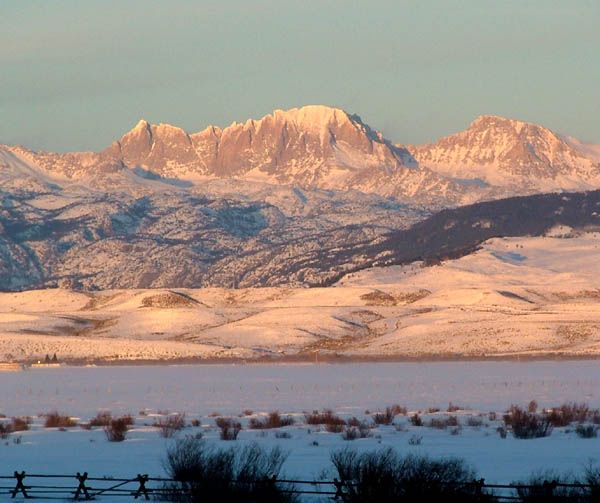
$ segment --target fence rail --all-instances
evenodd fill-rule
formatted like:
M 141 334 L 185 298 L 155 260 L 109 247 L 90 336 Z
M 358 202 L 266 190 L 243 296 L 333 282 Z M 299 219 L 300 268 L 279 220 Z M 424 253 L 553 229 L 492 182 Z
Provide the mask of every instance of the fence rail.
M 177 480 L 163 477 L 151 477 L 146 474 L 137 474 L 134 478 L 102 477 L 91 477 L 87 472 L 63 475 L 57 474 L 39 474 L 14 471 L 13 475 L 0 476 L 0 498 L 7 496 L 13 499 L 66 500 L 80 501 L 119 497 L 132 499 L 155 500 L 165 500 L 169 496 L 179 495 L 183 496 L 189 493 L 186 485 Z M 481 496 L 481 501 L 524 501 L 519 492 L 526 491 L 535 493 L 537 502 L 552 499 L 558 489 L 578 489 L 588 491 L 591 501 L 600 501 L 600 485 L 561 483 L 555 480 L 547 480 L 537 485 L 497 484 L 487 484 L 483 478 L 475 481 L 459 484 L 464 491 L 470 493 L 475 501 Z M 351 501 L 352 495 L 359 485 L 354 482 L 335 480 L 308 480 L 280 479 L 273 477 L 257 481 L 228 481 L 232 484 L 269 484 L 278 485 L 280 491 L 298 495 L 319 496 L 335 501 L 344 502 Z

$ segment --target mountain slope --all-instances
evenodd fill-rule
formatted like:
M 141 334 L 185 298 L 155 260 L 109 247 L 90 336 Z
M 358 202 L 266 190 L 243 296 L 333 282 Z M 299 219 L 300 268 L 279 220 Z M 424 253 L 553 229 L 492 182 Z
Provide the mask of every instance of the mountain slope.
M 164 178 L 201 182 L 208 179 L 240 179 L 280 185 L 293 185 L 308 189 L 353 190 L 397 198 L 402 202 L 431 207 L 442 207 L 472 202 L 481 199 L 484 193 L 475 186 L 467 187 L 462 183 L 419 166 L 407 149 L 395 146 L 357 117 L 339 109 L 322 106 L 308 106 L 285 111 L 279 110 L 258 120 L 235 123 L 223 129 L 212 126 L 192 135 L 179 128 L 165 124 L 153 125 L 143 120 L 102 152 L 77 152 L 62 154 L 30 151 L 22 147 L 3 147 L 58 180 L 78 181 L 106 170 L 106 166 L 123 165 L 131 169 L 140 168 L 152 175 Z
M 583 148 L 577 148 L 557 134 L 542 126 L 495 116 L 481 116 L 471 123 L 467 130 L 441 139 L 433 144 L 406 147 L 420 164 L 444 176 L 468 180 L 480 180 L 488 185 L 512 190 L 520 193 L 559 190 L 583 190 L 600 187 L 600 165 L 596 159 L 586 154 Z

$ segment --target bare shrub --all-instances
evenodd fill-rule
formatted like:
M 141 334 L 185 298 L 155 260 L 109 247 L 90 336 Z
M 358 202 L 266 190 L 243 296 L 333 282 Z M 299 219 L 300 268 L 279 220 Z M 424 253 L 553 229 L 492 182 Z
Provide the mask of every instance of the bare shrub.
M 418 427 L 423 426 L 423 421 L 421 417 L 416 413 L 414 415 L 410 416 L 410 422 L 413 426 L 417 426 Z
M 201 425 L 201 421 L 198 419 L 192 419 L 191 422 L 191 426 L 194 427 L 200 427 Z
M 460 406 L 456 405 L 451 402 L 450 402 L 447 409 L 447 412 L 450 413 L 462 410 L 464 409 Z
M 253 415 L 253 411 L 249 409 L 245 409 L 242 413 L 243 416 L 249 416 Z
M 47 428 L 67 428 L 77 426 L 77 421 L 69 416 L 59 414 L 56 410 L 45 415 L 45 419 L 44 426 Z
M 31 417 L 13 417 L 11 420 L 11 427 L 12 431 L 25 431 L 29 430 L 31 425 L 32 421 Z
M 434 407 L 429 407 L 426 412 L 429 414 L 432 414 L 440 412 L 440 408 Z
M 511 429 L 515 438 L 523 439 L 527 439 L 545 437 L 550 435 L 552 430 L 552 425 L 547 416 L 530 413 L 519 407 L 513 405 L 503 417 L 506 427 Z
M 358 428 L 354 427 L 346 427 L 343 432 L 342 434 L 342 438 L 347 441 L 350 441 L 355 440 L 359 438 L 359 432 Z
M 507 437 L 507 429 L 503 426 L 499 426 L 496 431 L 497 431 L 502 439 L 506 439 Z
M 460 425 L 456 416 L 450 416 L 443 418 L 431 418 L 428 424 L 429 427 L 439 429 L 445 429 L 448 427 L 456 427 Z
M 466 422 L 467 426 L 474 427 L 481 427 L 483 424 L 483 420 L 480 418 L 472 416 L 468 417 Z
M 224 418 L 220 417 L 215 419 L 215 424 L 219 427 L 220 431 L 220 436 L 221 440 L 232 441 L 237 439 L 239 433 L 242 429 L 241 423 L 237 422 L 230 418 Z
M 592 500 L 587 497 L 588 489 L 577 485 L 579 481 L 571 476 L 562 476 L 552 471 L 547 471 L 534 474 L 528 479 L 524 481 L 516 481 L 512 483 L 517 486 L 517 493 L 519 500 L 524 503 L 537 503 L 557 501 L 558 502 L 564 502 L 581 503 Z M 552 481 L 561 484 L 568 484 L 568 487 L 561 486 L 553 487 Z
M 185 414 L 175 413 L 160 418 L 154 422 L 153 426 L 159 429 L 160 435 L 164 438 L 170 438 L 174 436 L 177 432 L 182 430 L 185 426 Z
M 565 403 L 558 407 L 551 408 L 546 414 L 548 420 L 554 427 L 563 427 L 575 422 L 585 422 L 592 413 L 588 405 L 584 403 L 579 404 L 574 402 L 572 403 Z
M 12 426 L 11 424 L 7 424 L 3 422 L 0 422 L 0 439 L 4 440 L 7 439 L 12 432 Z
M 527 410 L 530 413 L 537 413 L 538 409 L 538 404 L 536 400 L 531 400 L 528 405 Z
M 493 421 L 492 422 L 497 420 L 497 413 L 493 411 L 492 411 L 488 413 L 488 417 L 489 421 Z
M 423 438 L 422 436 L 418 435 L 413 435 L 409 438 L 408 443 L 410 445 L 414 445 L 412 446 L 421 445 Z
M 353 417 L 347 420 L 346 423 L 349 426 L 357 427 L 364 422 L 354 416 Z
M 275 437 L 278 439 L 291 439 L 292 437 L 292 435 L 287 431 L 277 431 L 279 432 L 275 432 Z
M 112 415 L 111 412 L 106 411 L 102 411 L 97 413 L 97 415 L 88 422 L 91 427 L 104 427 L 108 425 L 112 419 Z
M 379 412 L 372 415 L 373 420 L 375 424 L 380 425 L 388 425 L 392 424 L 395 416 L 395 412 L 391 407 L 387 407 L 384 412 Z
M 277 447 L 270 450 L 265 450 L 255 443 L 238 450 L 230 449 L 218 449 L 203 442 L 192 438 L 177 440 L 175 445 L 168 449 L 164 466 L 170 478 L 174 479 L 177 483 L 165 487 L 166 498 L 171 501 L 190 502 L 223 501 L 230 503 L 250 502 L 285 503 L 297 501 L 297 496 L 291 493 L 292 486 L 276 482 L 287 455 Z
M 397 404 L 396 404 L 389 407 L 395 416 L 399 415 L 406 416 L 408 412 L 408 410 L 405 406 L 401 406 Z
M 267 417 L 262 420 L 258 418 L 252 418 L 249 420 L 248 427 L 251 429 L 268 429 L 279 428 L 289 426 L 294 424 L 294 419 L 290 416 L 281 416 L 278 411 L 272 411 Z
M 330 433 L 340 433 L 344 430 L 345 426 L 345 422 L 341 423 L 329 423 L 324 425 L 326 431 Z
M 365 421 L 357 424 L 347 426 L 344 430 L 341 437 L 345 440 L 353 440 L 361 438 L 367 438 L 372 436 L 371 429 L 369 425 Z
M 401 457 L 391 448 L 378 451 L 359 453 L 349 449 L 345 449 L 332 453 L 331 460 L 337 473 L 338 478 L 345 486 L 346 495 L 344 499 L 348 503 L 407 501 L 482 501 L 481 496 L 476 496 L 472 483 L 476 475 L 462 460 L 453 458 L 434 460 L 427 457 L 409 455 Z
M 587 439 L 592 438 L 596 438 L 598 435 L 598 426 L 594 425 L 587 425 L 579 424 L 576 428 L 576 433 L 578 437 Z
M 130 417 L 126 416 L 123 417 L 111 418 L 107 424 L 103 428 L 103 429 L 109 442 L 121 442 L 125 440 L 131 423 Z
M 327 409 L 322 412 L 315 411 L 311 414 L 305 414 L 305 420 L 307 424 L 312 425 L 345 425 L 346 423 L 344 420 L 335 414 L 330 410 Z

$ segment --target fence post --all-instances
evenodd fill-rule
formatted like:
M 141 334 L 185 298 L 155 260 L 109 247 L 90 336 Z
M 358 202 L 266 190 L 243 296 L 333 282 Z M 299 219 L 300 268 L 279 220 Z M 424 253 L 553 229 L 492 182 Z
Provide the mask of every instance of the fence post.
M 483 489 L 485 485 L 485 480 L 486 479 L 482 478 L 480 479 L 475 481 L 475 496 L 477 501 L 481 501 L 482 499 L 483 493 Z
M 544 497 L 551 498 L 552 498 L 554 490 L 557 486 L 557 481 L 555 480 L 552 481 L 544 480 L 543 485 L 544 493 Z
M 344 488 L 345 484 L 341 481 L 336 478 L 334 478 L 333 483 L 336 489 L 336 493 L 335 493 L 334 498 L 335 502 L 340 500 L 344 502 L 347 501 L 346 493 L 344 492 Z
M 135 493 L 134 494 L 134 499 L 138 499 L 143 493 L 145 500 L 149 500 L 148 490 L 147 489 L 145 485 L 149 478 L 150 477 L 146 474 L 142 475 L 138 474 L 135 480 L 139 483 L 139 487 Z
M 20 491 L 26 499 L 30 498 L 26 491 L 27 487 L 24 485 L 23 481 L 26 476 L 26 472 L 24 471 L 19 472 L 15 471 L 14 476 L 17 481 L 16 485 L 12 492 L 13 500 Z
M 90 500 L 91 497 L 85 484 L 89 474 L 85 471 L 82 475 L 77 471 L 76 477 L 79 482 L 79 484 L 74 496 L 74 500 L 78 500 L 82 492 L 85 496 L 85 500 Z

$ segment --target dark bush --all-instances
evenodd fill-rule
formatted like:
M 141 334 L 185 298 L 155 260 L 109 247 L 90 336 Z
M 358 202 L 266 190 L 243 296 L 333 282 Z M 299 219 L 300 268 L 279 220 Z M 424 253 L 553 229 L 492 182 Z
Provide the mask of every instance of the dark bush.
M 9 435 L 13 432 L 11 424 L 7 424 L 3 422 L 0 422 L 0 439 L 4 439 L 3 440 L 7 439 Z
M 380 425 L 388 425 L 392 424 L 395 416 L 394 410 L 390 407 L 387 407 L 384 412 L 379 412 L 372 415 L 373 420 L 375 424 Z
M 468 417 L 466 422 L 467 426 L 474 427 L 481 427 L 483 424 L 483 420 L 479 417 L 469 416 L 471 417 Z
M 425 457 L 408 455 L 401 457 L 392 449 L 361 453 L 347 449 L 332 453 L 331 459 L 340 481 L 345 484 L 346 496 L 343 500 L 350 503 L 384 503 L 402 501 L 442 501 L 456 502 L 485 501 L 485 496 L 476 496 L 473 483 L 476 474 L 461 460 L 452 458 L 448 459 L 435 460 Z
M 188 438 L 177 441 L 175 445 L 168 449 L 165 464 L 165 469 L 170 477 L 178 482 L 165 487 L 166 498 L 171 501 L 194 502 L 221 501 L 225 503 L 263 503 L 296 502 L 296 496 L 287 492 L 291 486 L 278 483 L 273 479 L 279 476 L 283 464 L 287 456 L 277 447 L 267 451 L 255 443 L 238 450 L 230 449 L 218 449 L 199 440 Z
M 33 420 L 29 417 L 13 417 L 11 421 L 11 427 L 12 431 L 28 431 Z
M 547 416 L 530 413 L 519 407 L 513 405 L 503 417 L 506 427 L 510 429 L 515 437 L 521 439 L 527 439 L 545 437 L 550 435 L 552 430 L 552 426 Z
M 73 427 L 77 425 L 77 421 L 69 416 L 62 415 L 55 411 L 45 414 L 45 422 L 44 424 L 46 428 L 66 428 Z
M 165 438 L 170 438 L 174 436 L 177 432 L 185 428 L 185 414 L 175 413 L 160 418 L 154 422 L 153 426 L 159 428 L 160 435 Z
M 357 427 L 364 422 L 354 416 L 353 417 L 347 420 L 346 423 L 348 426 L 352 426 Z
M 563 427 L 575 422 L 585 422 L 589 417 L 593 415 L 588 405 L 584 403 L 579 404 L 574 402 L 572 403 L 565 403 L 558 407 L 551 408 L 546 414 L 546 416 L 551 425 L 557 427 Z
M 107 438 L 111 442 L 121 442 L 125 440 L 131 423 L 129 415 L 124 417 L 112 418 L 109 420 L 108 424 L 104 425 L 103 428 Z
M 429 427 L 439 429 L 445 429 L 448 427 L 456 427 L 460 425 L 456 416 L 450 416 L 443 418 L 431 418 L 428 425 Z
M 589 497 L 589 489 L 582 487 L 576 487 L 579 481 L 569 476 L 561 476 L 551 471 L 548 471 L 531 476 L 527 481 L 518 481 L 511 483 L 520 487 L 517 488 L 517 494 L 521 502 L 526 503 L 542 503 L 556 501 L 558 502 L 581 503 L 592 501 Z M 553 487 L 552 482 L 574 485 L 569 487 Z
M 112 413 L 104 411 L 103 412 L 99 412 L 96 416 L 89 421 L 89 425 L 92 427 L 104 427 L 108 425 L 112 419 Z
M 237 422 L 230 418 L 224 418 L 220 417 L 215 419 L 215 422 L 220 429 L 220 436 L 221 440 L 231 441 L 237 439 L 239 433 L 242 429 L 241 423 Z
M 410 416 L 410 421 L 413 426 L 419 426 L 417 427 L 423 426 L 423 421 L 421 417 L 417 414 L 415 413 L 414 415 Z
M 343 430 L 342 437 L 345 440 L 355 440 L 361 438 L 367 438 L 372 436 L 370 426 L 365 422 L 363 422 L 356 425 L 348 426 Z
M 345 425 L 346 423 L 343 419 L 336 415 L 330 410 L 325 410 L 322 412 L 315 411 L 311 414 L 305 414 L 305 420 L 307 424 L 312 425 Z
M 329 423 L 324 425 L 326 431 L 330 433 L 341 433 L 345 428 L 345 422 L 341 423 Z
M 251 429 L 270 429 L 284 427 L 294 424 L 294 420 L 291 416 L 282 417 L 278 411 L 270 412 L 267 417 L 262 420 L 256 418 L 252 418 L 249 420 L 248 427 Z
M 579 424 L 576 428 L 576 434 L 581 438 L 585 438 L 587 439 L 592 438 L 596 438 L 598 435 L 598 426 L 594 425 L 587 425 Z
M 463 408 L 450 402 L 447 409 L 447 412 L 450 413 L 458 411 L 463 410 Z

